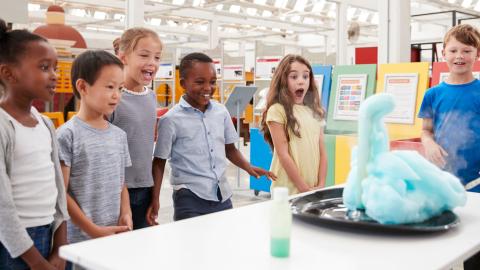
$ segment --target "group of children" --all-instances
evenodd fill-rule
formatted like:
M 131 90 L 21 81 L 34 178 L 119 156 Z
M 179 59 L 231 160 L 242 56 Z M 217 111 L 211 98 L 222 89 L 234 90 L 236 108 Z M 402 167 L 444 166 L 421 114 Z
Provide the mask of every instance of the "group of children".
M 327 157 L 323 139 L 325 113 L 322 108 L 312 69 L 307 60 L 297 55 L 287 55 L 276 69 L 267 98 L 267 105 L 262 118 L 262 132 L 274 151 L 271 171 L 251 166 L 234 145 L 238 138 L 229 113 L 223 105 L 212 100 L 217 78 L 212 59 L 203 53 L 190 53 L 182 59 L 179 67 L 181 84 L 185 91 L 179 102 L 156 123 L 156 95 L 149 87 L 159 67 L 163 46 L 157 34 L 146 28 L 127 29 L 118 42 L 118 56 L 102 51 L 85 51 L 74 60 L 71 77 L 74 94 L 81 104 L 78 114 L 55 131 L 49 120 L 41 115 L 32 105 L 32 100 L 50 101 L 56 87 L 56 53 L 46 39 L 25 30 L 7 31 L 6 23 L 0 20 L 0 82 L 5 91 L 0 103 L 0 221 L 0 269 L 64 269 L 66 264 L 58 255 L 58 248 L 62 245 L 155 225 L 159 208 L 159 199 L 166 161 L 171 165 L 170 181 L 173 187 L 174 219 L 179 220 L 232 208 L 232 192 L 226 177 L 227 159 L 256 178 L 263 175 L 273 180 L 272 186 L 286 186 L 291 194 L 313 190 L 325 186 Z M 479 81 L 472 78 L 473 63 L 479 56 L 480 36 L 474 28 L 458 27 L 446 38 L 444 52 L 451 72 L 447 82 L 427 92 L 419 117 L 424 117 L 424 142 L 429 158 L 441 166 L 446 165 L 466 182 L 470 181 L 474 170 L 478 174 L 480 156 L 473 153 L 479 142 L 479 110 L 480 106 Z M 450 128 L 465 128 L 471 132 L 474 145 L 464 144 L 462 150 L 468 157 L 465 173 L 453 165 L 458 159 L 452 149 L 452 137 L 445 135 Z M 466 126 L 460 127 L 443 114 L 457 110 L 473 114 Z M 158 138 L 155 145 L 155 131 L 157 127 Z

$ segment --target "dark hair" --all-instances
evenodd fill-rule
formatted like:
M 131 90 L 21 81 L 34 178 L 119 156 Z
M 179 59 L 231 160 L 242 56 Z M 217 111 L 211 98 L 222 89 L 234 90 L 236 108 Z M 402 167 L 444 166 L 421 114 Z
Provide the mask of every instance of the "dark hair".
M 267 99 L 266 107 L 262 113 L 261 128 L 264 135 L 264 139 L 268 142 L 272 149 L 274 148 L 272 139 L 266 119 L 268 109 L 275 104 L 278 103 L 283 106 L 286 115 L 285 132 L 288 141 L 290 141 L 289 131 L 295 136 L 301 138 L 300 129 L 298 122 L 293 113 L 293 101 L 288 91 L 288 76 L 292 63 L 297 62 L 303 64 L 309 69 L 309 88 L 304 98 L 304 104 L 312 110 L 315 118 L 324 119 L 324 111 L 320 105 L 320 100 L 318 90 L 315 81 L 312 68 L 310 64 L 306 59 L 299 55 L 288 54 L 284 57 L 279 64 L 274 73 L 266 99 Z
M 203 53 L 195 52 L 196 53 L 191 53 L 182 58 L 179 68 L 180 76 L 180 78 L 185 78 L 189 69 L 192 68 L 194 62 L 209 63 L 213 63 L 213 61 L 210 57 Z
M 77 98 L 81 98 L 77 88 L 76 87 L 76 82 L 79 78 L 85 80 L 88 84 L 93 85 L 97 79 L 102 69 L 106 66 L 115 65 L 123 69 L 123 65 L 121 61 L 115 56 L 108 52 L 101 50 L 97 50 L 93 51 L 87 51 L 77 56 L 72 65 L 71 72 L 71 80 L 74 94 Z
M 17 30 L 9 31 L 7 25 L 4 20 L 0 19 L 0 63 L 18 63 L 20 58 L 25 52 L 29 42 L 38 41 L 43 41 L 47 42 L 46 39 L 38 35 L 32 33 L 27 30 Z

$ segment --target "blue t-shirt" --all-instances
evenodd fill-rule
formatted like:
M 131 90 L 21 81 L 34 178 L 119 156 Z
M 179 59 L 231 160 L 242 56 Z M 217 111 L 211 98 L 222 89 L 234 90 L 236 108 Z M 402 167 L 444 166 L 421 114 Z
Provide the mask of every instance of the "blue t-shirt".
M 445 170 L 449 171 L 460 178 L 464 184 L 478 178 L 480 170 L 480 81 L 476 79 L 469 83 L 456 85 L 448 84 L 444 82 L 428 90 L 425 95 L 422 103 L 418 117 L 432 119 L 434 138 L 437 143 L 447 151 L 448 155 L 446 158 L 447 164 Z M 480 185 L 470 191 L 480 192 Z

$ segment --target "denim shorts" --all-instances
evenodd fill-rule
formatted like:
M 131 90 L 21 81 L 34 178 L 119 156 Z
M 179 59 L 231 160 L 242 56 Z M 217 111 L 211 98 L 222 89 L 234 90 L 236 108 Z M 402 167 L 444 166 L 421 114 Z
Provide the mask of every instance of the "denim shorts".
M 53 227 L 51 223 L 47 225 L 39 226 L 35 227 L 27 228 L 27 232 L 33 241 L 34 245 L 43 257 L 46 258 L 50 255 L 52 236 L 52 231 Z M 29 269 L 28 265 L 20 257 L 12 258 L 6 248 L 0 242 L 0 270 L 20 270 Z

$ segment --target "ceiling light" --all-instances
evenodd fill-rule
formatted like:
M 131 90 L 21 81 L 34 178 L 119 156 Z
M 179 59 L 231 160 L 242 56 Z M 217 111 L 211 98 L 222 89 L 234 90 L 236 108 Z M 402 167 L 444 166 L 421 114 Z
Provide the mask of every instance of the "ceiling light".
M 474 7 L 475 12 L 476 11 L 480 11 L 480 2 L 479 0 L 475 6 Z
M 251 16 L 255 16 L 257 12 L 257 9 L 255 8 L 247 8 L 246 11 L 247 14 Z
M 229 11 L 232 13 L 239 13 L 240 11 L 240 6 L 236 5 L 231 5 Z
M 313 18 L 309 17 L 305 17 L 303 21 L 304 24 L 308 24 L 311 25 L 315 24 L 315 20 Z
M 379 23 L 379 17 L 378 13 L 374 13 L 371 19 L 371 23 L 374 24 L 378 25 Z
M 223 9 L 223 4 L 219 4 L 217 5 L 216 6 L 216 10 L 218 11 L 222 11 Z
M 265 5 L 266 1 L 267 0 L 254 0 L 254 3 L 260 5 Z
M 358 20 L 362 22 L 367 22 L 368 20 L 369 15 L 370 15 L 368 11 L 364 10 L 362 10 L 359 16 Z
M 185 0 L 173 0 L 172 3 L 172 4 L 177 5 L 183 5 L 185 2 Z
M 309 0 L 297 0 L 294 7 L 294 10 L 301 12 L 303 12 L 308 1 Z
M 265 10 L 262 12 L 262 16 L 265 17 L 271 17 L 272 16 L 272 12 L 267 10 Z
M 82 9 L 73 9 L 72 8 L 71 13 L 73 16 L 84 17 L 86 16 L 86 11 Z
M 277 8 L 285 8 L 286 4 L 287 4 L 288 0 L 275 0 L 274 6 Z
M 115 14 L 114 14 L 113 18 L 116 20 L 124 21 L 125 17 L 125 16 L 126 15 L 117 13 Z
M 293 16 L 290 18 L 291 22 L 299 22 L 301 18 L 300 16 L 296 15 L 294 16 Z
M 325 1 L 323 0 L 316 2 L 313 7 L 312 10 L 312 12 L 319 12 L 323 10 L 325 3 Z
M 462 5 L 462 7 L 467 8 L 469 8 L 471 6 L 472 2 L 472 0 L 463 0 Z
M 353 7 L 351 7 L 347 9 L 347 20 L 352 20 L 357 10 L 357 8 Z
M 38 4 L 30 4 L 29 2 L 28 7 L 28 11 L 39 11 L 40 9 L 40 5 Z
M 161 19 L 157 18 L 152 18 L 150 21 L 150 23 L 151 25 L 160 26 L 161 22 Z
M 99 11 L 95 11 L 94 14 L 93 18 L 94 17 L 96 19 L 103 20 L 107 18 L 107 14 L 105 12 Z

